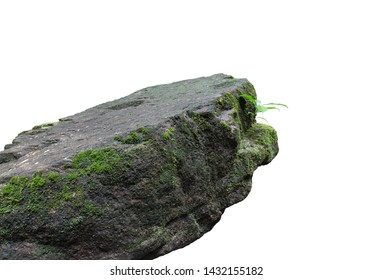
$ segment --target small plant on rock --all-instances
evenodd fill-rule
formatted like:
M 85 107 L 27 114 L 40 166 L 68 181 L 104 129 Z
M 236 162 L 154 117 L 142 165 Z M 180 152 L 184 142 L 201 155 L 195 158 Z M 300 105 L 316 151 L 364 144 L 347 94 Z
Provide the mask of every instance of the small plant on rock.
M 280 111 L 279 107 L 284 107 L 288 108 L 288 106 L 284 104 L 280 103 L 266 103 L 264 104 L 260 101 L 256 99 L 252 96 L 247 94 L 242 94 L 241 96 L 247 100 L 251 102 L 255 105 L 258 114 L 259 113 L 263 113 L 269 110 L 275 109 Z M 266 121 L 266 122 L 268 121 L 264 118 L 260 116 L 257 118 L 260 118 Z

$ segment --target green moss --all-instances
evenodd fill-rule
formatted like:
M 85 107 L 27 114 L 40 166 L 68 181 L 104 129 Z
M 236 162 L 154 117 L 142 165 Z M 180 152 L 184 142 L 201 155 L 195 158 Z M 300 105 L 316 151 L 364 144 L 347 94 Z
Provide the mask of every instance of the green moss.
M 255 99 L 256 97 L 256 92 L 254 87 L 250 82 L 246 82 L 243 86 L 243 88 L 247 94 L 248 94 L 254 97 Z
M 150 139 L 151 139 L 151 134 L 150 130 L 144 127 L 142 127 L 138 129 L 138 133 L 139 132 L 142 139 L 142 141 L 146 141 Z
M 101 212 L 99 208 L 97 208 L 95 204 L 91 201 L 85 201 L 84 205 L 83 206 L 84 208 L 83 209 L 86 214 L 94 215 L 98 215 L 102 213 Z
M 45 178 L 38 175 L 37 175 L 33 177 L 30 182 L 30 187 L 33 188 L 41 188 L 46 184 L 46 180 Z
M 219 109 L 222 110 L 229 110 L 234 108 L 238 106 L 239 106 L 236 99 L 230 92 L 227 92 L 223 95 L 225 96 L 220 97 L 218 100 Z
M 243 88 L 237 89 L 235 94 L 228 92 L 216 100 L 216 113 L 218 117 L 224 111 L 233 110 L 232 114 L 230 113 L 233 119 L 242 131 L 249 129 L 252 124 L 255 123 L 256 114 L 257 110 L 254 102 L 256 95 L 253 86 L 248 82 L 243 85 Z
M 161 165 L 157 178 L 154 178 L 154 184 L 159 184 L 173 189 L 180 185 L 180 180 L 177 175 L 177 168 L 178 162 L 176 153 L 177 139 L 175 134 L 177 129 L 170 127 L 164 131 L 161 135 L 161 139 L 166 142 L 164 147 L 164 142 L 158 142 L 159 146 L 158 151 L 162 152 L 159 158 Z
M 71 219 L 69 223 L 68 227 L 70 230 L 74 230 L 84 221 L 84 217 L 82 216 L 78 216 L 76 217 Z
M 216 110 L 218 115 L 223 111 L 229 110 L 233 110 L 232 114 L 231 115 L 233 119 L 233 120 L 241 130 L 244 130 L 248 125 L 244 124 L 247 120 L 244 118 L 242 118 L 243 110 L 239 102 L 232 93 L 228 92 L 218 99 L 218 102 Z M 239 90 L 237 90 L 238 92 L 239 94 Z
M 23 198 L 23 192 L 24 186 L 25 188 L 24 182 L 21 178 L 21 181 L 18 176 L 14 176 L 16 177 L 11 178 L 9 182 L 3 188 L 0 193 L 0 214 L 2 214 L 11 212 L 12 208 L 22 202 Z
M 106 148 L 100 150 L 96 149 L 83 152 L 75 156 L 72 161 L 72 169 L 65 174 L 60 174 L 53 172 L 44 175 L 42 172 L 37 172 L 30 178 L 23 176 L 20 177 L 16 176 L 10 179 L 0 192 L 0 214 L 4 214 L 21 209 L 34 213 L 39 212 L 46 212 L 53 211 L 68 204 L 71 207 L 79 208 L 83 207 L 83 211 L 90 214 L 97 214 L 99 212 L 94 203 L 85 196 L 83 190 L 74 184 L 78 184 L 80 177 L 89 176 L 93 174 L 99 175 L 104 173 L 110 175 L 115 175 L 116 165 L 120 163 L 121 156 L 114 150 L 110 148 Z
M 166 141 L 172 139 L 172 138 L 174 135 L 175 129 L 173 127 L 166 129 L 162 134 L 162 139 Z
M 254 97 L 250 95 L 245 93 L 241 93 L 239 96 L 250 102 L 252 102 L 254 105 L 256 101 L 255 97 Z
M 12 177 L 9 181 L 9 184 L 14 185 L 18 185 L 20 182 L 19 177 L 17 176 Z
M 162 136 L 163 140 L 169 140 L 171 137 L 169 132 L 167 131 L 166 131 L 162 133 Z
M 114 171 L 114 167 L 120 162 L 120 155 L 112 148 L 106 148 L 102 149 L 87 150 L 77 155 L 72 159 L 72 163 L 73 169 L 78 170 L 80 174 L 86 174 L 88 175 L 94 173 L 96 174 L 111 173 Z M 74 175 L 70 175 L 70 179 L 74 177 Z
M 260 123 L 256 123 L 247 131 L 246 136 L 250 139 L 254 139 L 255 142 L 259 144 L 268 148 L 275 142 L 278 140 L 277 135 L 275 129 L 268 125 Z
M 55 183 L 61 180 L 62 179 L 62 175 L 55 172 L 50 172 L 47 177 L 48 177 L 48 178 L 50 181 Z
M 221 124 L 223 128 L 227 129 L 229 132 L 231 129 L 230 125 L 229 125 L 224 121 L 220 121 L 220 125 Z
M 3 195 L 9 195 L 12 191 L 13 189 L 11 184 L 8 184 L 4 186 L 2 192 Z
M 140 138 L 137 132 L 133 132 L 127 136 L 124 142 L 127 144 L 137 144 L 141 142 Z
M 229 92 L 228 92 L 218 99 L 216 111 L 217 111 L 217 115 L 221 114 L 222 111 L 227 110 L 233 110 L 233 111 L 230 115 L 232 118 L 231 122 L 232 121 L 236 123 L 236 126 L 240 128 L 240 130 L 244 130 L 244 126 L 241 118 L 242 110 L 238 101 L 235 97 L 234 95 Z M 228 127 L 225 126 L 229 124 L 225 122 L 220 124 L 227 128 Z
M 235 170 L 247 170 L 248 175 L 253 175 L 254 170 L 256 170 L 259 165 L 266 164 L 270 162 L 274 158 L 278 152 L 278 147 L 276 131 L 271 127 L 265 124 L 255 123 L 245 134 L 244 140 L 240 141 L 240 146 L 237 154 L 238 160 L 236 164 L 240 165 Z M 242 161 L 245 164 L 241 165 Z
M 209 129 L 211 125 L 210 124 L 208 120 L 203 116 L 199 114 L 191 113 L 190 112 L 191 117 L 196 124 L 197 124 L 198 128 L 202 130 L 206 130 Z
M 57 122 L 47 122 L 49 123 L 44 123 L 40 125 L 35 126 L 31 129 L 35 130 L 42 129 L 47 129 L 57 124 Z
M 63 207 L 67 203 L 74 207 L 80 208 L 87 203 L 93 203 L 84 196 L 82 189 L 72 185 L 70 185 L 70 180 L 59 174 L 59 176 L 52 176 L 52 178 L 59 178 L 58 181 L 46 180 L 50 178 L 50 174 L 43 176 L 39 173 L 31 179 L 19 178 L 13 177 L 11 181 L 0 191 L 0 214 L 6 214 L 21 208 L 33 213 L 43 211 L 48 212 L 52 209 L 56 209 L 59 207 Z M 62 187 L 58 186 L 65 185 Z
M 118 134 L 114 136 L 114 140 L 122 143 L 125 144 L 125 137 L 124 137 L 121 135 Z
M 243 108 L 248 108 L 248 110 L 246 109 L 245 111 L 247 115 L 247 117 L 253 120 L 255 118 L 257 110 L 257 102 L 255 97 L 249 94 L 243 93 L 242 92 L 239 96 L 239 102 L 241 103 Z
M 253 123 L 255 123 L 256 113 L 257 112 L 256 107 L 254 102 L 255 98 L 255 97 L 246 93 L 241 92 L 238 97 L 239 109 L 239 115 L 241 122 L 242 126 L 242 130 L 244 131 L 250 128 Z
M 78 174 L 74 172 L 70 172 L 72 173 L 68 173 L 67 176 L 68 180 L 71 182 L 76 182 L 77 178 L 78 178 Z
M 151 133 L 147 128 L 143 127 L 142 127 L 135 131 L 131 132 L 130 134 L 125 137 L 121 135 L 116 135 L 114 136 L 114 140 L 122 143 L 123 144 L 138 144 L 151 139 Z
M 41 211 L 42 207 L 43 206 L 39 203 L 35 203 L 34 201 L 34 203 L 27 205 L 26 208 L 27 211 L 34 213 Z
M 24 176 L 11 178 L 0 191 L 0 215 L 5 215 L 13 212 L 24 211 L 36 214 L 40 216 L 49 215 L 58 212 L 66 213 L 80 214 L 84 216 L 95 216 L 103 214 L 102 208 L 98 207 L 94 201 L 89 198 L 89 188 L 94 188 L 95 184 L 94 182 L 99 181 L 103 184 L 105 179 L 109 184 L 117 184 L 121 181 L 125 170 L 131 166 L 135 152 L 127 153 L 122 153 L 113 148 L 104 148 L 102 149 L 95 149 L 82 152 L 74 156 L 70 165 L 65 169 L 65 173 L 60 173 L 52 172 L 45 174 L 41 171 L 36 172 L 29 178 Z
M 58 195 L 59 200 L 63 200 L 67 201 L 72 199 L 74 196 L 73 187 L 68 186 L 64 186 L 60 193 Z
M 113 139 L 124 144 L 137 144 L 141 142 L 141 139 L 138 133 L 136 132 L 131 132 L 130 134 L 125 137 L 124 137 L 120 135 L 116 135 Z
M 182 134 L 184 134 L 186 137 L 191 135 L 192 133 L 188 122 L 182 122 L 182 123 L 178 128 Z
M 0 242 L 2 239 L 6 239 L 5 240 L 11 237 L 11 230 L 9 228 L 5 227 L 0 227 Z
M 175 163 L 168 163 L 161 168 L 160 179 L 160 183 L 163 184 L 164 184 L 172 188 L 175 188 L 180 184 L 179 179 L 177 176 L 177 168 Z

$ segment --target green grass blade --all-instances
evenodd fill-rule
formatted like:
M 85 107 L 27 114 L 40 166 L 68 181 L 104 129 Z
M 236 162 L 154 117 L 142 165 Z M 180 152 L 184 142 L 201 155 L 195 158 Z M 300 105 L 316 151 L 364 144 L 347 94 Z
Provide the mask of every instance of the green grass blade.
M 279 111 L 281 110 L 277 107 L 273 106 L 268 106 L 270 107 L 265 106 L 268 110 L 271 109 L 275 109 Z
M 268 108 L 262 105 L 258 104 L 256 106 L 258 112 L 265 112 L 269 109 Z
M 258 116 L 257 117 L 257 118 L 262 119 L 266 122 L 268 123 L 268 122 L 265 118 Z
M 264 106 L 269 105 L 279 106 L 283 106 L 287 108 L 288 108 L 288 106 L 284 104 L 280 103 L 267 103 L 263 105 L 266 105 Z
M 241 96 L 247 100 L 253 103 L 254 104 L 258 103 L 257 102 L 257 100 L 253 97 L 247 94 L 242 94 Z

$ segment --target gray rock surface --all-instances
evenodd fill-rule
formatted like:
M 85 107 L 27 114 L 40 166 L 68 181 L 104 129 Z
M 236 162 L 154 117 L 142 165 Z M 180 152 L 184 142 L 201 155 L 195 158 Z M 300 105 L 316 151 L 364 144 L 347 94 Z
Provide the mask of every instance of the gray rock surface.
M 260 165 L 268 164 L 278 153 L 277 137 L 274 128 L 255 122 L 256 111 L 254 105 L 245 95 L 256 96 L 253 86 L 245 79 L 238 79 L 222 74 L 145 88 L 123 98 L 100 105 L 54 123 L 43 124 L 21 133 L 0 154 L 0 259 L 152 259 L 187 245 L 199 238 L 217 223 L 226 208 L 244 199 L 251 190 L 253 172 Z

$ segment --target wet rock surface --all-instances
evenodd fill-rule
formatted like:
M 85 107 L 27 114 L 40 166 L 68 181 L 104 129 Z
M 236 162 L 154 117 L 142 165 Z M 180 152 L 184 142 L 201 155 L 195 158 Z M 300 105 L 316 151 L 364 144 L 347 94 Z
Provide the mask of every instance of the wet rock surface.
M 100 105 L 54 123 L 43 124 L 21 133 L 0 154 L 0 259 L 152 259 L 188 245 L 210 230 L 220 219 L 224 209 L 244 199 L 251 191 L 253 171 L 260 165 L 268 164 L 278 153 L 277 137 L 274 128 L 255 122 L 255 106 L 246 95 L 256 96 L 253 86 L 245 79 L 238 79 L 222 74 L 145 88 L 123 98 Z

